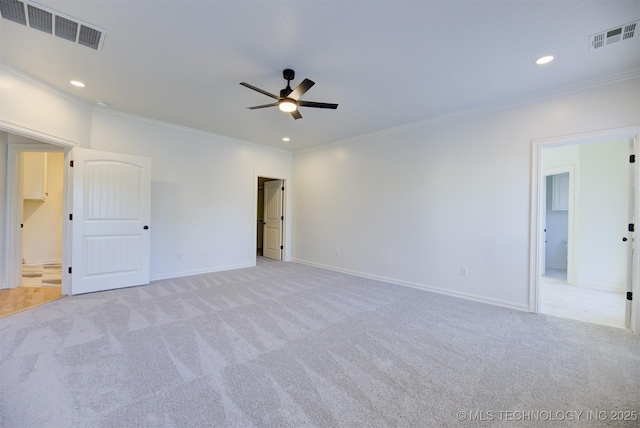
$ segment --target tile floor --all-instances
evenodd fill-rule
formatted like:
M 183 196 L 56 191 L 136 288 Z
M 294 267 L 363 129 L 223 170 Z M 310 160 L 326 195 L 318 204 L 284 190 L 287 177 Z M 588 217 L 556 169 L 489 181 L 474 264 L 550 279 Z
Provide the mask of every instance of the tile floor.
M 541 276 L 540 287 L 540 313 L 587 322 L 621 328 L 625 328 L 625 318 L 626 302 L 625 293 L 608 292 L 584 288 L 566 284 L 566 270 L 554 269 L 546 269 L 546 276 Z
M 21 286 L 26 287 L 61 287 L 61 281 L 62 277 L 61 270 L 62 269 L 61 264 L 49 264 L 45 265 L 22 266 L 22 282 Z

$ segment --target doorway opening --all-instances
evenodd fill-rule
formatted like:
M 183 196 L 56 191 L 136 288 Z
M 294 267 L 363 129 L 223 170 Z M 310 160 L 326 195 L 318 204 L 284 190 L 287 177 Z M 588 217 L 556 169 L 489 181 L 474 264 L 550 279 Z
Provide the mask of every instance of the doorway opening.
M 628 230 L 628 224 L 634 222 L 636 208 L 638 204 L 635 165 L 630 164 L 630 153 L 634 153 L 638 133 L 635 127 L 564 138 L 534 142 L 534 161 L 532 197 L 532 269 L 530 311 L 615 327 L 637 329 L 637 305 L 627 300 L 638 287 L 637 275 L 638 255 L 633 249 L 634 233 Z
M 7 289 L 3 291 L 3 304 L 0 308 L 0 316 L 4 316 L 34 307 L 62 297 L 66 293 L 64 289 L 62 270 L 64 254 L 64 228 L 63 215 L 66 201 L 65 164 L 65 148 L 9 133 L 8 137 L 7 180 L 7 221 L 6 225 L 7 237 Z
M 545 215 L 546 219 L 545 226 L 545 262 L 544 275 L 560 279 L 566 282 L 567 278 L 568 260 L 568 249 L 569 201 L 570 197 L 569 188 L 569 183 L 572 178 L 569 172 L 564 172 L 558 174 L 546 175 L 546 206 Z
M 256 206 L 256 261 L 261 260 L 265 258 L 280 261 L 284 261 L 285 223 L 285 179 L 262 176 L 257 177 Z
M 21 236 L 22 242 L 21 287 L 40 288 L 57 288 L 60 292 L 62 283 L 62 228 L 64 207 L 63 195 L 64 154 L 60 152 L 22 152 L 22 172 L 21 176 L 22 184 L 22 219 Z

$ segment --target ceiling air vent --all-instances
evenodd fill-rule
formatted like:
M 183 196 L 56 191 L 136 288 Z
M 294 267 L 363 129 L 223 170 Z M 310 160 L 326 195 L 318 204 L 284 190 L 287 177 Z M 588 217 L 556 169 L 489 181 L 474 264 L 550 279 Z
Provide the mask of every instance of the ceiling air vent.
M 590 50 L 595 50 L 622 40 L 627 40 L 633 38 L 635 34 L 635 31 L 638 21 L 610 29 L 609 30 L 594 34 L 590 36 Z
M 30 1 L 8 0 L 0 0 L 0 12 L 3 18 L 29 27 L 96 50 L 100 50 L 102 48 L 106 34 L 104 30 L 37 4 Z

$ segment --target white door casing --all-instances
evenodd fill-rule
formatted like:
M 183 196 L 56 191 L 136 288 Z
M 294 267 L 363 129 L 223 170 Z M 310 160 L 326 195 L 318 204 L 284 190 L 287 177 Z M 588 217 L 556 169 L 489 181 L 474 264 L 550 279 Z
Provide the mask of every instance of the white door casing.
M 634 264 L 635 238 L 633 230 L 628 226 L 626 232 L 622 238 L 627 244 L 627 267 L 625 304 L 625 327 L 632 329 L 632 321 L 633 303 L 629 296 L 633 294 L 633 283 L 637 266 Z M 629 173 L 628 220 L 629 224 L 636 226 L 636 212 L 635 208 L 637 204 L 636 198 L 637 162 L 635 158 L 637 157 L 636 144 L 637 137 L 629 139 L 629 151 L 630 161 L 633 156 L 634 162 L 629 161 Z
M 637 139 L 640 134 L 640 127 L 635 126 L 583 133 L 566 136 L 533 140 L 531 158 L 532 162 L 531 187 L 530 241 L 529 276 L 529 312 L 539 313 L 539 286 L 541 258 L 544 254 L 541 248 L 544 244 L 544 236 L 542 232 L 544 227 L 542 211 L 545 207 L 542 188 L 545 184 L 545 174 L 542 163 L 542 154 L 544 149 L 581 143 L 608 141 L 620 138 L 629 138 L 634 140 L 637 147 Z M 631 291 L 633 295 L 633 299 L 628 305 L 630 312 L 629 328 L 636 334 L 640 334 L 640 300 L 638 296 L 640 292 L 640 251 L 632 251 L 631 280 Z M 633 206 L 635 214 L 640 211 L 640 176 L 636 173 L 634 179 L 634 195 Z M 635 231 L 626 236 L 633 241 L 637 239 Z
M 264 187 L 264 222 L 263 245 L 263 256 L 277 260 L 282 260 L 282 255 L 283 199 L 283 180 L 273 180 L 265 182 Z
M 71 295 L 148 284 L 150 269 L 150 216 L 151 158 L 76 148 L 73 151 L 73 188 L 71 276 L 72 280 Z

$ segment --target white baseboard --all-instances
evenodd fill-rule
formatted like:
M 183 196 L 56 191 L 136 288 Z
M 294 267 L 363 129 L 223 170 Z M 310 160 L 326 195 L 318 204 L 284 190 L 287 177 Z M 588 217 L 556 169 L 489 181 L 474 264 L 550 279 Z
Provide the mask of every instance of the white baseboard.
M 162 274 L 155 276 L 151 276 L 150 279 L 152 281 L 156 281 L 175 278 L 197 275 L 217 272 L 237 269 L 251 267 L 256 265 L 253 263 L 246 263 L 248 264 L 231 265 L 209 269 L 186 271 L 169 274 Z
M 63 260 L 59 259 L 45 259 L 41 260 L 25 260 L 23 266 L 35 266 L 51 264 L 61 264 Z
M 1 283 L 0 281 L 0 289 L 2 289 L 9 288 L 3 280 Z
M 529 312 L 529 307 L 525 304 L 518 304 L 513 302 L 467 293 L 449 290 L 425 284 L 421 284 L 382 276 L 369 274 L 365 273 L 326 265 L 299 259 L 292 259 L 293 262 L 299 263 L 311 266 L 370 279 L 381 281 L 397 285 L 404 286 L 454 297 L 511 309 Z
M 567 266 L 566 264 L 552 265 L 554 264 L 549 264 L 545 266 L 545 268 L 556 269 L 567 270 Z

